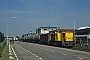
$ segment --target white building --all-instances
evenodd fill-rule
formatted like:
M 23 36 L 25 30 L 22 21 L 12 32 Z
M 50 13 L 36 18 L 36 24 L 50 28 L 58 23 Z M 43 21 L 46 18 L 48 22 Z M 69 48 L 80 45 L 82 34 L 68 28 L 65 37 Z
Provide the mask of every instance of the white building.
M 36 30 L 36 34 L 45 34 L 50 32 L 48 31 L 56 30 L 58 28 L 56 27 L 52 27 L 48 26 L 50 27 L 38 27 Z

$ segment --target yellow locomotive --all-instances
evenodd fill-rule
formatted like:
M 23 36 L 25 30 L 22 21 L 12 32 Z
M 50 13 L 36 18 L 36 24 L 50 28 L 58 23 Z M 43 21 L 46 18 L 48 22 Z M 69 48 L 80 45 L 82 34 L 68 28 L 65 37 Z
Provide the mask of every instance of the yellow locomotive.
M 18 37 L 14 37 L 13 39 L 14 41 L 18 41 L 20 39 Z

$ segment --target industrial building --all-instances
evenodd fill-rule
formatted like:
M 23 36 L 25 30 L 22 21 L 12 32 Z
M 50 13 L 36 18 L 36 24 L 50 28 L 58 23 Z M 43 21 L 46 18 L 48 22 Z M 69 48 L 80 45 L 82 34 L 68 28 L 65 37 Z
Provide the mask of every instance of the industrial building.
M 90 26 L 86 26 L 82 27 L 77 28 L 76 32 L 75 30 L 76 38 L 77 43 L 80 43 L 80 40 L 83 44 L 88 45 L 90 45 Z

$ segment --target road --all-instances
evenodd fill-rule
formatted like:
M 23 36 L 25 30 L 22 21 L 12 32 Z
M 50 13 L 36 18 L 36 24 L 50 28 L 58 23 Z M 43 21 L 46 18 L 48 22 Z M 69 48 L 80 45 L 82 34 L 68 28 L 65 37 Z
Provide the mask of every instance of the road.
M 49 46 L 45 45 L 41 45 L 37 44 L 24 42 L 17 41 L 13 44 L 11 44 L 17 56 L 18 60 L 90 60 L 90 53 L 78 51 L 64 48 Z

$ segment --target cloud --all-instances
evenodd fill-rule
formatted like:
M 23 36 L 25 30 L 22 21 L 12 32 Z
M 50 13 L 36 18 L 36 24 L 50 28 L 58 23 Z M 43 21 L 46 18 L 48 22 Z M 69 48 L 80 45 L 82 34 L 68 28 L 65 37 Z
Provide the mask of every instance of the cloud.
M 24 11 L 20 11 L 12 10 L 7 10 L 7 12 L 12 13 L 18 14 L 22 13 L 26 13 Z
M 21 2 L 25 2 L 25 0 L 20 0 Z
M 43 13 L 32 11 L 23 11 L 11 10 L 7 10 L 6 12 L 17 14 L 43 14 Z M 5 12 L 5 11 L 4 10 L 4 12 Z
M 75 12 L 82 11 L 82 10 L 90 7 L 90 5 L 86 6 L 85 6 L 74 11 L 72 12 Z
M 21 2 L 28 3 L 34 6 L 38 7 L 43 3 L 41 1 L 37 0 L 36 1 L 32 0 L 20 0 Z
M 43 13 L 39 13 L 37 14 L 41 14 Z
M 76 13 L 68 12 L 69 13 L 64 13 L 64 16 L 71 17 L 76 17 L 78 15 Z

